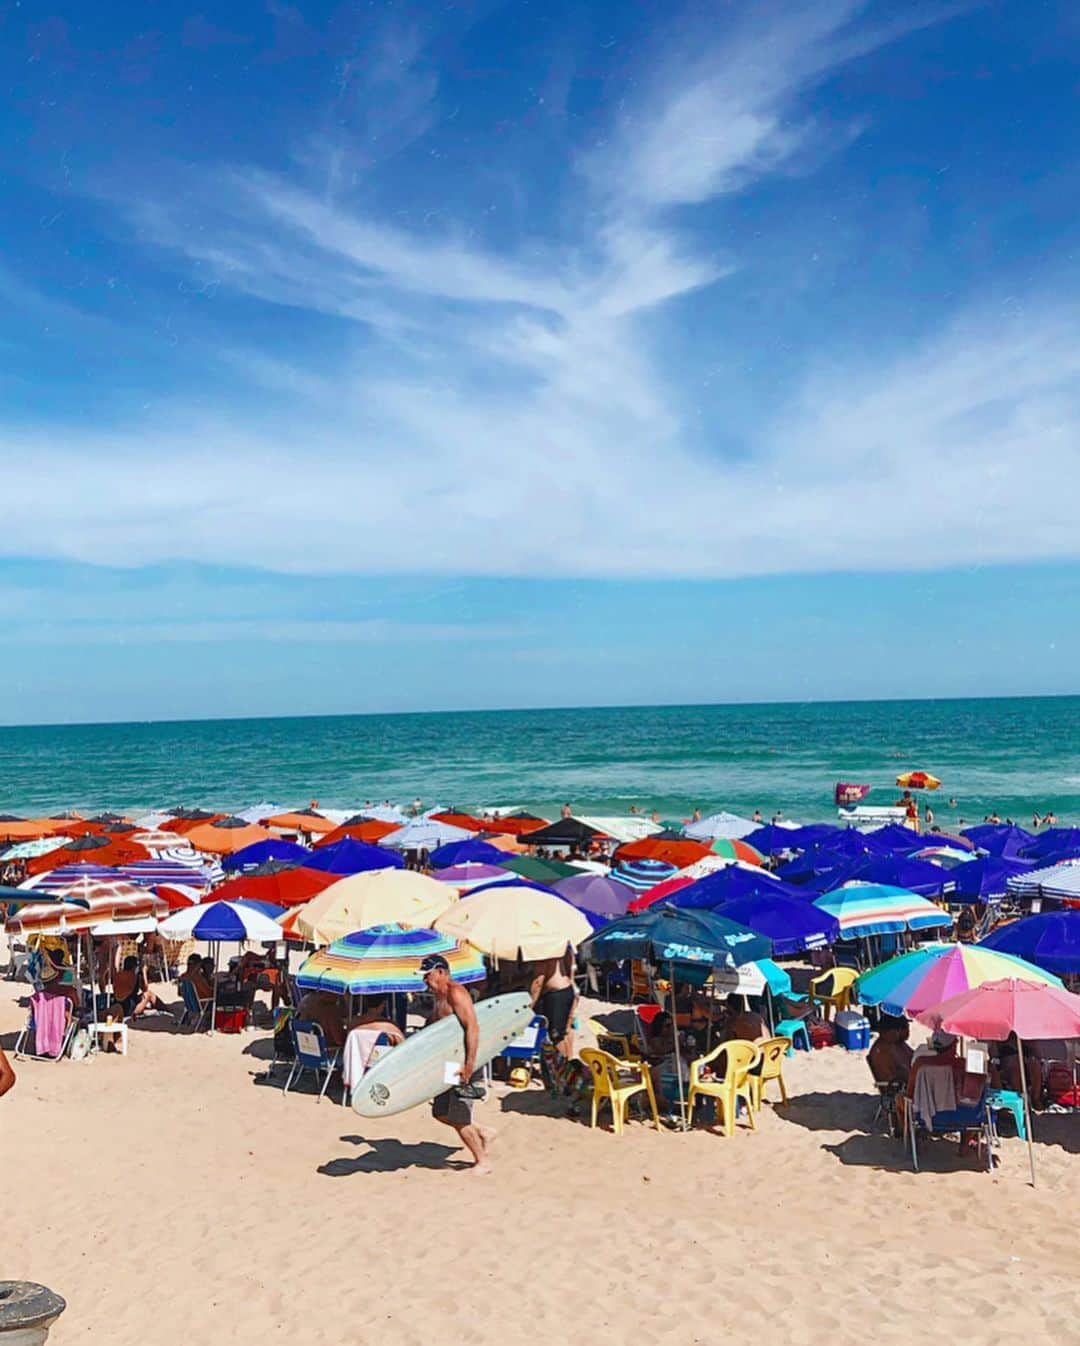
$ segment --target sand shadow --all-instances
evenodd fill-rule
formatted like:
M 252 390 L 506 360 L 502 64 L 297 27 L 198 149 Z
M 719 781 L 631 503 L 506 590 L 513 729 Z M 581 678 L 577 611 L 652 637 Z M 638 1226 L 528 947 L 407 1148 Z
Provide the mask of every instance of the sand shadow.
M 251 1057 L 256 1060 L 272 1061 L 274 1057 L 275 1046 L 273 1036 L 251 1040 L 244 1046 L 242 1054 Z
M 829 1093 L 818 1092 L 803 1094 L 790 1099 L 787 1103 L 776 1102 L 772 1107 L 777 1116 L 810 1131 L 844 1131 L 872 1135 L 879 1125 L 873 1121 L 878 1105 L 878 1096 L 860 1092 L 837 1091 Z
M 389 1137 L 371 1140 L 355 1135 L 341 1136 L 342 1142 L 369 1147 L 367 1152 L 354 1158 L 344 1156 L 330 1160 L 316 1169 L 319 1174 L 332 1177 L 346 1177 L 361 1173 L 389 1173 L 411 1168 L 454 1171 L 473 1167 L 470 1161 L 456 1157 L 463 1152 L 458 1148 L 430 1142 L 408 1144 Z
M 883 1172 L 914 1173 L 909 1143 L 883 1135 L 857 1135 L 835 1145 L 825 1144 L 822 1149 L 835 1157 L 845 1166 L 872 1168 Z M 919 1174 L 949 1175 L 959 1172 L 988 1172 L 985 1155 L 969 1151 L 960 1155 L 956 1135 L 923 1138 L 918 1145 Z
M 552 1098 L 546 1090 L 537 1089 L 512 1090 L 499 1099 L 500 1110 L 504 1113 L 512 1113 L 529 1116 L 540 1116 L 561 1119 L 568 1117 L 568 1104 L 563 1100 Z
M 1032 1114 L 1032 1134 L 1033 1144 L 1037 1147 L 1042 1145 L 1058 1147 L 1071 1154 L 1080 1153 L 1080 1110 L 1075 1112 L 1055 1113 L 1041 1112 Z M 1003 1134 L 1012 1135 L 1013 1131 L 1007 1131 L 999 1119 L 999 1128 Z

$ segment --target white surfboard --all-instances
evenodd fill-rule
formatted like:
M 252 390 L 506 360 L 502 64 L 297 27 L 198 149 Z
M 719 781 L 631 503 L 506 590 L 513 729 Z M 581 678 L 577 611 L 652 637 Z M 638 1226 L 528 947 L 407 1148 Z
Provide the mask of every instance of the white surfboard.
M 464 1063 L 464 1034 L 457 1016 L 451 1015 L 422 1029 L 382 1056 L 364 1075 L 352 1092 L 352 1108 L 361 1116 L 370 1118 L 394 1115 L 426 1102 L 453 1085 L 459 1079 L 453 1068 Z M 478 1068 L 496 1056 L 526 1028 L 535 1013 L 525 993 L 512 993 L 480 1001 L 476 1006 L 479 1036 L 476 1064 Z

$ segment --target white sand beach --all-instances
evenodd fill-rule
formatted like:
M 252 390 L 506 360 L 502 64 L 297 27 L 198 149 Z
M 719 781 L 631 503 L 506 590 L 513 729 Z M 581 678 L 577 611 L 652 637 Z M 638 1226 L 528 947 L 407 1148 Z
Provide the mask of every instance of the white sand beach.
M 635 1121 L 621 1137 L 555 1117 L 545 1092 L 496 1089 L 478 1115 L 499 1130 L 493 1175 L 476 1179 L 426 1107 L 374 1124 L 305 1090 L 286 1096 L 263 1081 L 267 1034 L 182 1034 L 154 1016 L 133 1027 L 128 1057 L 97 1055 L 88 1062 L 16 1063 L 18 1083 L 0 1103 L 4 1159 L 4 1276 L 41 1281 L 68 1300 L 50 1341 L 164 1346 L 195 1341 L 417 1344 L 434 1340 L 708 1343 L 724 1340 L 998 1344 L 1073 1339 L 1080 1297 L 1068 1217 L 1080 1195 L 1080 1119 L 1061 1114 L 1036 1118 L 1038 1189 L 1031 1190 L 1022 1143 L 1006 1139 L 993 1175 L 957 1157 L 954 1141 L 925 1147 L 922 1173 L 913 1173 L 900 1144 L 871 1129 L 874 1100 L 864 1056 L 834 1048 L 789 1058 L 785 1070 L 792 1101 L 762 1112 L 756 1133 L 659 1133 Z M 21 984 L 0 983 L 0 1038 L 8 1047 L 24 1018 Z

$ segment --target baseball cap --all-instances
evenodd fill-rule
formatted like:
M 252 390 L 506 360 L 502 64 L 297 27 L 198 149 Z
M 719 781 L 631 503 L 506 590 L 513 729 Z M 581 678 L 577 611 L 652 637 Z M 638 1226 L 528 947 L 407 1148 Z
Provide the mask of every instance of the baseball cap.
M 448 962 L 442 955 L 436 954 L 431 954 L 424 957 L 420 965 L 419 970 L 422 975 L 434 970 L 443 970 L 449 973 L 450 967 Z

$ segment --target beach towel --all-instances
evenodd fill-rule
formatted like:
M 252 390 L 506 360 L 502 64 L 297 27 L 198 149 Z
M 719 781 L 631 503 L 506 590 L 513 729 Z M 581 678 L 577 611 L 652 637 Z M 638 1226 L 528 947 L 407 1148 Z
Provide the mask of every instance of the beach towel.
M 913 1107 L 916 1114 L 928 1127 L 932 1127 L 935 1114 L 955 1111 L 958 1105 L 955 1078 L 951 1062 L 943 1061 L 939 1064 L 927 1064 L 922 1066 L 916 1074 L 912 1098 Z
M 35 1040 L 35 1053 L 40 1056 L 59 1057 L 63 1044 L 66 1026 L 67 1008 L 70 1003 L 66 997 L 38 992 L 31 997 L 31 1008 L 34 1022 Z
M 359 1083 L 372 1061 L 378 1039 L 382 1034 L 381 1030 L 360 1027 L 351 1030 L 347 1036 L 343 1051 L 342 1066 L 342 1074 L 345 1087 L 350 1089 Z

